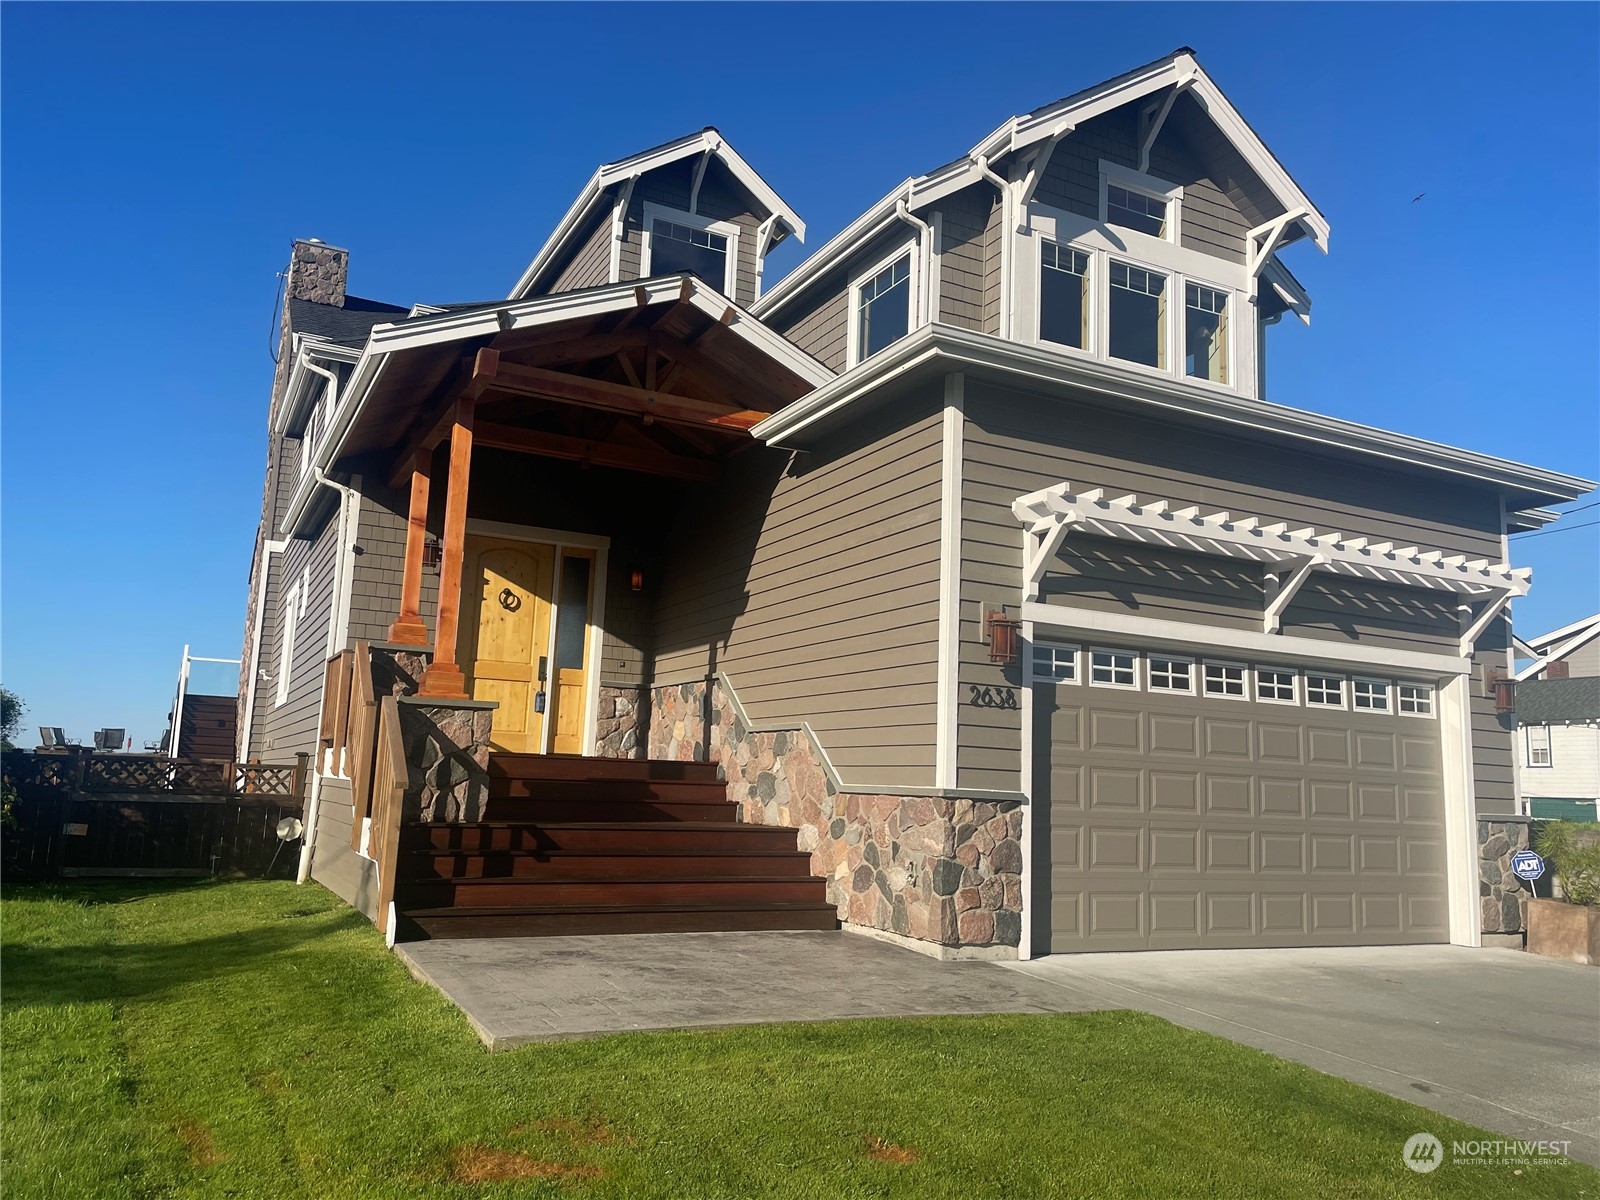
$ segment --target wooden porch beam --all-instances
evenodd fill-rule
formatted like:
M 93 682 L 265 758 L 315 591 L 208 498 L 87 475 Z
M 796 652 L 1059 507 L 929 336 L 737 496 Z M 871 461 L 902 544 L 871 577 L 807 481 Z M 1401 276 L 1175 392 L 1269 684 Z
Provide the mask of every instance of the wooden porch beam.
M 395 465 L 388 482 L 391 489 L 407 485 L 416 455 L 425 452 L 430 453 L 450 434 L 456 413 L 457 401 L 463 396 L 475 397 L 474 386 L 485 370 L 492 372 L 494 364 L 498 362 L 498 352 L 489 347 L 478 351 L 470 367 L 463 362 L 457 382 L 445 386 L 446 398 L 434 409 L 413 423 L 412 432 L 395 461 Z
M 465 676 L 458 663 L 458 639 L 463 559 L 476 397 L 463 396 L 455 405 L 450 433 L 450 452 L 438 598 L 434 655 L 419 684 L 417 695 L 440 698 L 466 699 Z M 496 356 L 492 350 L 479 351 L 480 365 L 487 354 Z
M 478 394 L 488 390 L 552 399 L 619 413 L 702 427 L 729 427 L 729 417 L 738 417 L 731 427 L 749 428 L 742 418 L 748 410 L 739 410 L 729 404 L 656 391 L 539 368 L 501 362 L 492 376 L 484 378 Z M 771 414 L 762 411 L 755 420 Z
M 583 463 L 589 465 L 618 468 L 691 481 L 708 481 L 717 478 L 718 472 L 715 462 L 673 454 L 664 450 L 640 448 L 509 426 L 485 423 L 475 427 L 475 442 L 482 446 Z
M 388 637 L 391 642 L 414 645 L 426 645 L 428 641 L 427 631 L 420 614 L 420 596 L 432 459 L 432 451 L 418 450 L 410 462 L 411 486 L 399 613 L 389 629 Z

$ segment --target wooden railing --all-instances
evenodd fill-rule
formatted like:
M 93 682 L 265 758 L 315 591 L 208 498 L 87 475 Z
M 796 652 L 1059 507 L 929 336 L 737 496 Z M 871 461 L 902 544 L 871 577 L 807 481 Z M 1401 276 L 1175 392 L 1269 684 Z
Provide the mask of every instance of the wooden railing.
M 373 860 L 376 872 L 378 904 L 375 919 L 380 931 L 389 932 L 403 801 L 408 779 L 397 699 L 391 695 L 376 697 L 369 644 L 360 640 L 350 649 L 327 661 L 321 736 L 324 770 L 349 777 L 352 802 L 351 848 Z

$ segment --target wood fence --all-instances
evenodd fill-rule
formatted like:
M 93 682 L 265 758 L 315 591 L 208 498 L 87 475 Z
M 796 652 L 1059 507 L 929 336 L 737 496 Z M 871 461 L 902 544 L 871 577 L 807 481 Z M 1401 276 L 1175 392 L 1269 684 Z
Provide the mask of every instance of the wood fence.
M 295 764 L 244 764 L 87 753 L 48 754 L 7 751 L 3 767 L 9 801 L 0 831 L 0 869 L 8 878 L 34 880 L 78 876 L 194 876 L 292 873 L 299 849 L 278 839 L 277 826 L 285 817 L 302 817 L 309 757 L 301 754 Z
M 353 648 L 331 658 L 326 665 L 320 751 L 325 771 L 344 774 L 349 779 L 352 801 L 351 848 L 373 860 L 377 880 L 376 922 L 379 930 L 389 934 L 403 802 L 408 779 L 397 699 L 392 695 L 376 696 L 369 643 L 358 640 Z

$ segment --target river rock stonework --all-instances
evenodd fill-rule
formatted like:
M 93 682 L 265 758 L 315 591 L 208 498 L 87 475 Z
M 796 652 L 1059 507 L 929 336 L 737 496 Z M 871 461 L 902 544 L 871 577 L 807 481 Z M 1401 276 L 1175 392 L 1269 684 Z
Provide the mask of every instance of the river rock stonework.
M 649 738 L 649 708 L 647 692 L 643 687 L 618 687 L 602 685 L 599 690 L 595 754 L 608 758 L 644 758 Z
M 812 872 L 827 879 L 827 893 L 843 922 L 928 943 L 953 953 L 980 951 L 990 957 L 1013 953 L 1020 940 L 1022 811 L 1019 804 L 837 791 L 803 730 L 753 731 L 720 687 L 713 687 L 709 754 L 696 753 L 702 737 L 705 685 L 697 683 L 657 689 L 652 697 L 650 756 L 682 759 L 707 758 L 723 767 L 730 799 L 738 803 L 746 822 L 797 828 L 799 848 L 812 854 Z
M 465 822 L 481 821 L 488 795 L 488 765 L 493 706 L 479 702 L 453 703 L 405 697 L 399 703 L 400 722 L 409 777 L 404 806 L 406 820 Z
M 1519 933 L 1525 931 L 1525 905 L 1531 894 L 1527 884 L 1512 872 L 1510 864 L 1511 856 L 1529 845 L 1529 825 L 1525 822 L 1481 820 L 1477 823 L 1480 883 L 1479 888 L 1483 933 Z

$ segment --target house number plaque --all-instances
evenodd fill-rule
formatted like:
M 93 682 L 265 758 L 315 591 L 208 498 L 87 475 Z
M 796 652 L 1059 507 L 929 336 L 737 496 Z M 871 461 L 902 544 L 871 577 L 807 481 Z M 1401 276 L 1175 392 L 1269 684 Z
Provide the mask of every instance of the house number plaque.
M 978 707 L 1009 709 L 1017 709 L 1019 705 L 1015 689 L 1008 687 L 991 687 L 976 685 L 968 685 L 971 693 L 969 703 Z

